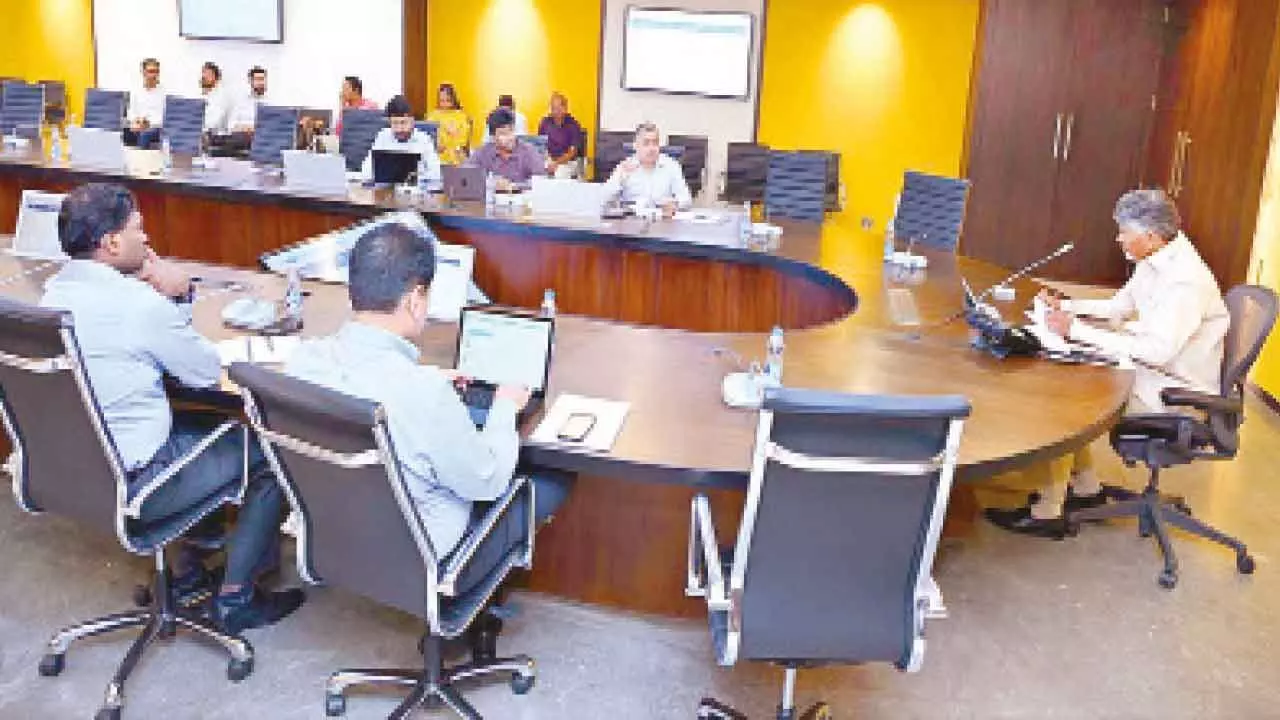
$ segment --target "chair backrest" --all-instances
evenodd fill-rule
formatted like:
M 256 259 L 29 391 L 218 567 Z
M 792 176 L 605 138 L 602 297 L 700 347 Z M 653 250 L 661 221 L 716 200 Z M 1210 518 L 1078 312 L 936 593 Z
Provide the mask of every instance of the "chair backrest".
M 352 172 L 360 170 L 365 158 L 369 153 L 380 131 L 389 125 L 386 115 L 380 110 L 348 108 L 342 110 L 342 130 L 339 138 L 340 150 L 346 160 L 347 169 Z
M 435 121 L 423 120 L 415 121 L 415 127 L 418 131 L 426 134 L 431 137 L 433 145 L 438 149 L 439 142 L 438 138 L 439 130 L 439 123 Z
M 438 611 L 436 591 L 437 557 L 399 471 L 381 405 L 358 399 L 258 366 L 237 363 L 230 367 L 230 376 L 246 394 L 246 408 L 282 484 L 302 520 L 297 547 L 299 572 L 306 581 L 336 586 L 431 620 Z
M 851 662 L 885 661 L 907 667 L 922 614 L 919 590 L 928 583 L 947 504 L 968 402 L 962 397 L 896 397 L 854 396 L 781 388 L 768 393 L 761 415 L 750 484 L 741 522 L 730 581 L 731 594 L 740 595 L 740 658 L 771 661 L 800 660 Z
M 88 381 L 70 313 L 34 306 L 0 297 L 0 406 L 4 426 L 12 441 L 17 462 L 13 488 L 18 503 L 26 510 L 47 512 L 68 517 L 98 529 L 113 532 L 125 542 L 125 533 L 116 510 L 126 499 L 125 477 L 121 460 L 105 428 L 105 422 Z
M 768 146 L 752 143 L 730 142 L 727 147 L 725 182 L 725 199 L 732 202 L 763 202 L 769 169 L 770 150 Z
M 903 186 L 895 219 L 894 232 L 900 237 L 913 238 L 921 246 L 953 251 L 957 249 L 962 233 L 970 185 L 969 180 L 938 176 L 907 170 L 904 176 Z
M 787 151 L 770 151 L 764 202 L 765 210 L 769 217 L 781 217 L 812 222 L 822 222 L 825 218 L 828 159 L 825 153 Z
M 683 170 L 683 161 L 686 152 L 686 148 L 679 145 L 669 144 L 660 147 L 660 153 L 682 164 L 682 174 L 687 174 Z M 624 157 L 635 154 L 635 149 L 634 142 L 627 142 L 623 144 Z
M 44 118 L 47 123 L 56 124 L 61 123 L 66 117 L 66 86 L 63 81 L 55 80 L 41 80 L 37 82 L 45 88 L 45 103 Z
M 249 152 L 249 159 L 256 163 L 279 166 L 283 163 L 282 152 L 295 147 L 301 113 L 299 108 L 258 104 L 256 111 L 253 137 Z
M 1264 287 L 1253 285 L 1237 285 L 1226 294 L 1225 300 L 1231 319 L 1230 326 L 1224 342 L 1224 355 L 1222 373 L 1222 395 L 1229 396 L 1241 392 L 1250 370 L 1260 353 L 1275 324 L 1280 306 L 1280 301 L 1274 291 Z
M 85 112 L 83 125 L 87 128 L 118 132 L 124 128 L 124 118 L 127 108 L 127 92 L 88 88 L 85 94 Z
M 548 137 L 544 135 L 520 135 L 518 139 L 533 146 L 544 154 L 547 152 L 548 142 Z
M 204 98 L 190 98 L 170 95 L 166 97 L 163 115 L 163 135 L 168 138 L 171 152 L 194 156 L 200 153 L 204 126 L 205 106 L 206 102 Z
M 686 182 L 692 194 L 696 197 L 701 191 L 706 167 L 709 144 L 708 138 L 704 136 L 688 135 L 669 135 L 668 142 L 673 146 L 678 146 L 684 149 L 681 161 L 683 171 Z
M 827 212 L 838 212 L 843 209 L 842 190 L 842 184 L 840 174 L 841 155 L 837 152 L 827 151 L 820 151 L 827 157 L 827 170 L 824 205 Z
M 30 84 L 19 81 L 7 81 L 0 89 L 0 95 L 3 99 L 3 105 L 0 109 L 0 132 L 7 134 L 18 134 L 24 137 L 38 137 L 40 128 L 43 123 L 45 104 L 44 86 L 37 84 Z
M 634 140 L 634 131 L 601 131 L 596 137 L 595 154 L 593 165 L 594 178 L 598 181 L 605 181 L 611 176 L 616 166 L 626 159 L 628 154 L 625 148 L 625 144 Z

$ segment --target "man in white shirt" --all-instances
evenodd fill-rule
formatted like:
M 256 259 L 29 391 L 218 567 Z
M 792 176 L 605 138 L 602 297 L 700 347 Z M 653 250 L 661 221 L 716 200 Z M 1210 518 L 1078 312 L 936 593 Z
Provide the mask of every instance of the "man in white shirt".
M 250 92 L 236 103 L 230 113 L 227 125 L 230 132 L 252 133 L 255 126 L 257 109 L 259 105 L 267 103 L 267 71 L 258 65 L 248 70 L 248 79 L 250 87 Z
M 141 62 L 142 82 L 140 87 L 130 92 L 128 108 L 126 114 L 128 122 L 126 136 L 126 140 L 140 148 L 146 149 L 158 142 L 162 125 L 165 106 L 165 92 L 160 83 L 160 62 L 154 58 L 147 58 Z
M 1120 231 L 1116 239 L 1127 259 L 1137 264 L 1133 276 L 1110 300 L 1060 300 L 1043 294 L 1052 309 L 1046 320 L 1051 331 L 1114 356 L 1131 358 L 1136 366 L 1134 387 L 1125 412 L 1134 413 L 1168 413 L 1159 396 L 1164 387 L 1182 387 L 1209 393 L 1220 392 L 1224 340 L 1231 320 L 1215 277 L 1181 229 L 1177 208 L 1169 197 L 1161 190 L 1135 190 L 1121 197 L 1113 214 Z M 1012 509 L 988 509 L 985 516 L 1000 527 L 1025 534 L 1060 539 L 1066 531 L 1062 513 L 1105 504 L 1105 493 L 1092 469 L 1092 461 L 1087 448 L 1075 455 L 1059 458 L 1028 473 L 1044 487 L 1027 507 Z M 1100 327 L 1080 319 L 1081 315 L 1105 322 L 1108 327 Z
M 218 65 L 212 62 L 206 62 L 202 67 L 200 84 L 202 96 L 206 103 L 205 108 L 204 131 L 222 134 L 227 131 L 229 117 L 231 110 L 231 103 L 222 85 L 222 72 Z
M 373 181 L 373 151 L 387 151 L 409 153 L 417 153 L 420 157 L 419 171 L 425 173 L 425 181 L 432 186 L 441 182 L 440 160 L 435 148 L 434 142 L 429 134 L 417 130 L 411 107 L 403 95 L 394 96 L 387 104 L 385 110 L 390 127 L 381 129 L 362 165 L 362 175 L 365 182 Z
M 620 197 L 622 201 L 661 208 L 665 217 L 672 217 L 677 209 L 688 208 L 692 203 L 692 197 L 678 162 L 661 153 L 660 134 L 656 125 L 646 121 L 637 127 L 635 138 L 635 154 L 617 166 L 605 187 L 606 200 Z

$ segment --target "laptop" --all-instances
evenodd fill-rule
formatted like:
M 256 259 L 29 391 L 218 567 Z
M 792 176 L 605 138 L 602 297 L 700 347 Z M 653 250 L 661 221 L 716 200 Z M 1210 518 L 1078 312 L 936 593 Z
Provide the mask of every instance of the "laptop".
M 124 172 L 127 168 L 126 153 L 122 133 L 99 129 L 70 126 L 67 131 L 68 138 L 71 147 L 70 164 L 75 168 L 85 168 Z
M 285 177 L 285 187 L 289 190 L 316 194 L 345 196 L 348 190 L 345 160 L 342 156 L 310 152 L 302 150 L 286 150 L 282 152 Z
M 416 174 L 420 160 L 420 154 L 416 153 L 381 150 L 374 149 L 372 153 L 373 181 L 377 185 L 397 185 L 407 183 L 412 175 Z
M 484 199 L 486 187 L 485 169 L 478 167 L 454 166 L 441 166 L 444 195 L 452 202 L 473 201 L 480 201 Z
M 554 319 L 519 310 L 471 306 L 463 309 L 460 319 L 455 367 L 459 375 L 473 379 L 460 394 L 477 428 L 484 428 L 498 386 L 504 384 L 523 385 L 531 388 L 531 400 L 516 418 L 519 425 L 538 411 L 545 401 L 554 332 Z

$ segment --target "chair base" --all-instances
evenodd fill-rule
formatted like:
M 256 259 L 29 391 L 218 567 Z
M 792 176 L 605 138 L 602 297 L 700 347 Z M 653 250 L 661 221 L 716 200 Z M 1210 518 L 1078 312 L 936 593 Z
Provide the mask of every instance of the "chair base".
M 74 641 L 126 629 L 141 628 L 141 633 L 133 642 L 107 687 L 103 705 L 96 715 L 96 720 L 115 720 L 121 716 L 124 702 L 124 685 L 147 649 L 158 640 L 173 638 L 181 628 L 218 643 L 230 656 L 227 672 L 228 680 L 239 683 L 253 671 L 254 655 L 252 646 L 242 638 L 225 633 L 196 609 L 176 608 L 170 584 L 170 576 L 161 550 L 156 553 L 157 571 L 150 594 L 152 601 L 146 609 L 109 615 L 67 627 L 57 632 L 48 643 L 46 652 L 39 665 L 40 675 L 48 677 L 59 675 L 65 667 L 65 655 Z
M 704 698 L 699 705 L 696 717 L 700 720 L 749 720 L 748 716 L 731 707 L 711 698 Z M 818 702 L 798 715 L 794 709 L 787 710 L 779 708 L 776 715 L 777 720 L 829 720 L 832 716 L 829 706 L 824 702 Z
M 326 716 L 337 717 L 346 713 L 346 690 L 353 687 L 392 688 L 410 688 L 410 693 L 389 716 L 387 720 L 405 720 L 418 708 L 433 708 L 442 704 L 458 716 L 470 720 L 482 720 L 482 716 L 462 695 L 457 686 L 463 682 L 489 677 L 507 675 L 513 694 L 522 695 L 531 690 L 535 682 L 534 661 L 523 655 L 507 658 L 498 658 L 491 655 L 449 668 L 443 666 L 443 639 L 431 633 L 423 641 L 424 668 L 416 670 L 369 670 L 359 669 L 341 670 L 331 674 L 326 684 Z

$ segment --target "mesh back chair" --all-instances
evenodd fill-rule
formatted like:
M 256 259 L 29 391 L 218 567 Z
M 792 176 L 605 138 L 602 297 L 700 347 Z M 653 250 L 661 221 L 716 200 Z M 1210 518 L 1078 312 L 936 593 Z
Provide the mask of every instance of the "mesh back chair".
M 770 152 L 768 146 L 751 143 L 729 143 L 727 147 L 727 157 L 723 191 L 722 195 L 725 200 L 731 202 L 763 202 L 768 175 Z
M 908 170 L 904 176 L 903 188 L 899 200 L 894 229 L 897 236 L 914 239 L 920 246 L 953 251 L 957 250 L 963 227 L 970 185 L 969 180 L 930 175 Z
M 732 558 L 722 558 L 706 495 L 693 498 L 689 552 L 688 595 L 706 598 L 713 641 L 719 664 L 729 666 L 742 659 L 779 663 L 787 669 L 778 719 L 795 720 L 794 689 L 798 667 L 834 663 L 887 662 L 912 673 L 922 666 L 925 619 L 946 615 L 930 573 L 946 510 L 965 418 L 971 409 L 965 398 L 856 396 L 790 389 L 769 390 L 760 416 L 749 486 Z M 730 708 L 708 698 L 699 709 L 699 718 L 743 718 Z M 800 718 L 826 717 L 829 712 L 820 702 Z
M 782 151 L 770 151 L 764 201 L 765 211 L 769 217 L 780 217 L 821 223 L 825 218 L 828 159 L 825 153 Z
M 431 139 L 438 152 L 438 145 L 439 123 L 435 121 L 420 120 L 415 122 L 415 128 L 420 132 L 427 134 Z
M 0 131 L 7 135 L 16 135 L 30 139 L 39 138 L 44 116 L 45 98 L 43 85 L 37 84 L 29 84 L 18 81 L 10 81 L 3 84 L 0 95 L 3 99 L 3 107 L 0 107 Z
M 63 81 L 51 80 L 42 80 L 37 83 L 44 87 L 45 92 L 44 103 L 44 119 L 47 124 L 60 124 L 66 119 L 66 86 Z
M 254 131 L 248 158 L 255 163 L 278 166 L 283 163 L 282 152 L 295 147 L 301 114 L 299 108 L 259 104 L 256 110 Z
M 253 666 L 253 649 L 244 639 L 225 635 L 195 610 L 175 606 L 164 548 L 222 505 L 239 500 L 244 482 L 237 480 L 217 489 L 194 508 L 151 524 L 139 520 L 142 503 L 206 447 L 202 443 L 155 478 L 130 488 L 130 478 L 105 427 L 105 422 L 86 373 L 70 314 L 0 298 L 0 417 L 15 449 L 8 462 L 16 501 L 25 512 L 57 514 L 115 536 L 127 552 L 153 557 L 155 570 L 152 592 L 140 594 L 149 607 L 111 615 L 65 628 L 52 636 L 39 667 L 40 675 L 55 676 L 63 670 L 65 654 L 73 641 L 127 628 L 142 628 L 107 688 L 104 705 L 97 718 L 119 718 L 123 703 L 123 685 L 148 646 L 160 637 L 171 637 L 179 627 L 217 641 L 232 656 L 227 673 L 234 682 L 248 676 Z M 208 443 L 229 432 L 245 432 L 237 422 L 225 420 L 208 435 Z
M 682 167 L 685 179 L 692 195 L 697 196 L 701 191 L 705 183 L 709 142 L 707 137 L 692 135 L 670 135 L 667 141 L 672 145 L 684 148 L 682 159 Z
M 242 388 L 249 417 L 292 505 L 302 518 L 296 558 L 303 580 L 338 587 L 423 618 L 428 629 L 423 644 L 423 667 L 411 670 L 349 670 L 332 673 L 326 685 L 326 711 L 331 717 L 345 713 L 345 689 L 359 685 L 407 687 L 412 691 L 390 718 L 405 718 L 422 704 L 439 700 L 464 717 L 480 717 L 456 689 L 457 682 L 495 674 L 510 680 L 513 690 L 521 695 L 533 687 L 533 662 L 523 656 L 499 660 L 492 642 L 475 649 L 472 663 L 450 669 L 443 666 L 442 641 L 462 635 L 478 619 L 514 568 L 531 566 L 533 547 L 533 485 L 519 477 L 447 558 L 441 558 L 435 551 L 398 465 L 382 407 L 253 365 L 234 364 L 229 375 Z M 481 578 L 469 564 L 481 545 L 505 537 L 519 539 L 504 545 L 503 561 Z M 360 523 L 352 523 L 352 507 L 360 508 Z
M 171 152 L 192 156 L 200 155 L 204 130 L 205 98 L 187 98 L 169 95 L 166 99 L 163 115 L 163 135 L 168 138 Z
M 387 118 L 382 111 L 369 109 L 343 109 L 342 114 L 342 128 L 339 140 L 341 152 L 345 158 L 348 171 L 356 172 L 360 169 L 365 158 L 372 148 L 378 134 L 382 129 L 389 126 Z
M 1236 554 L 1237 570 L 1243 574 L 1252 574 L 1255 562 L 1243 543 L 1192 517 L 1189 509 L 1180 500 L 1163 498 L 1158 491 L 1160 470 L 1201 460 L 1226 460 L 1234 458 L 1239 446 L 1238 431 L 1244 420 L 1244 386 L 1249 372 L 1274 326 L 1279 304 L 1275 292 L 1259 286 L 1241 285 L 1230 290 L 1225 298 L 1232 320 L 1225 340 L 1220 394 L 1204 393 L 1176 387 L 1165 388 L 1160 395 L 1163 403 L 1173 411 L 1191 411 L 1196 417 L 1179 414 L 1134 415 L 1125 417 L 1111 430 L 1110 442 L 1127 467 L 1144 463 L 1150 471 L 1147 487 L 1140 495 L 1124 493 L 1121 501 L 1071 514 L 1069 520 L 1073 527 L 1079 522 L 1134 516 L 1139 519 L 1139 531 L 1144 537 L 1154 534 L 1165 562 L 1157 582 L 1167 590 L 1177 586 L 1179 565 L 1168 534 L 1167 524 L 1232 549 Z
M 631 131 L 602 131 L 597 135 L 593 168 L 594 178 L 598 181 L 605 181 L 611 176 L 616 166 L 626 159 L 628 154 L 624 147 L 626 143 L 633 141 L 635 133 Z
M 127 104 L 128 92 L 105 90 L 94 88 L 88 88 L 85 95 L 85 106 L 84 127 L 114 132 L 121 132 L 124 127 L 124 117 L 127 110 Z

